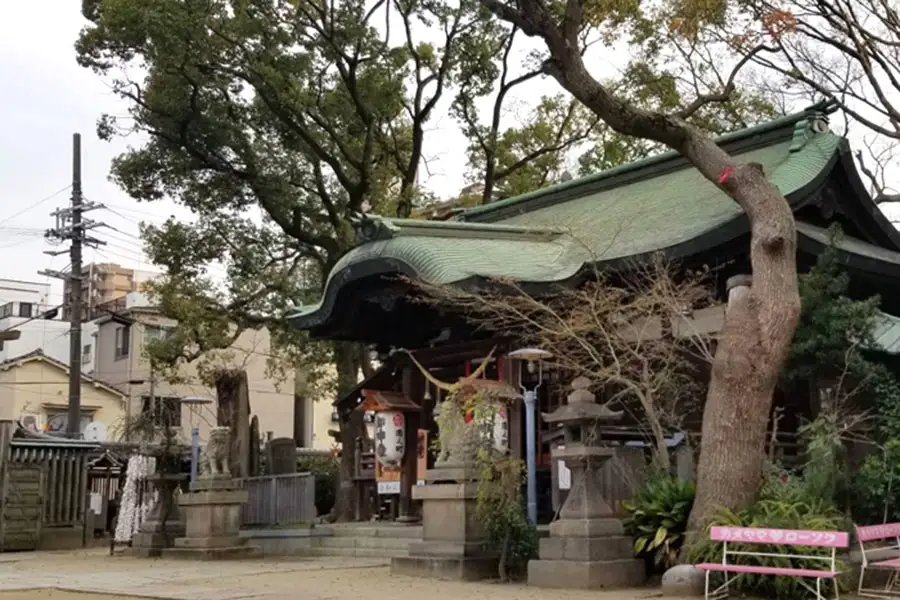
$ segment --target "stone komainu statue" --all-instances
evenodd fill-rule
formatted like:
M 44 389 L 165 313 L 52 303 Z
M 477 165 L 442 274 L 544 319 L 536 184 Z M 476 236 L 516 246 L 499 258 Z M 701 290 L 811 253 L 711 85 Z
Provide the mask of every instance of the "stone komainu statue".
M 226 477 L 231 477 L 229 462 L 230 458 L 230 429 L 227 427 L 215 427 L 210 430 L 209 439 L 203 453 L 201 464 L 201 475 L 207 477 L 213 477 L 217 478 Z

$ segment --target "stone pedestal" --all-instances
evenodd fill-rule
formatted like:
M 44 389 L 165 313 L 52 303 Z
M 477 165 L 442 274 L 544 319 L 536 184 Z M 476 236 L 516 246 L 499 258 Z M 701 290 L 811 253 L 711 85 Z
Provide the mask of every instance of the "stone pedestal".
M 497 558 L 486 554 L 483 530 L 476 517 L 477 483 L 471 481 L 436 483 L 434 481 L 446 481 L 450 477 L 462 477 L 473 474 L 471 470 L 461 467 L 445 467 L 440 469 L 429 470 L 426 475 L 427 485 L 413 487 L 412 494 L 413 499 L 422 501 L 423 520 L 423 538 L 421 542 L 412 542 L 409 547 L 409 557 L 394 557 L 391 562 L 391 573 L 403 575 L 469 581 L 495 577 L 497 573 Z
M 617 419 L 620 415 L 594 403 L 594 396 L 589 391 L 590 381 L 578 377 L 573 383 L 574 392 L 568 397 L 568 403 L 543 418 L 549 422 L 560 422 L 565 428 L 565 446 L 553 449 L 553 460 L 563 460 L 572 473 L 572 486 L 558 520 L 550 524 L 550 537 L 539 540 L 539 559 L 530 561 L 528 567 L 528 583 L 539 587 L 592 589 L 638 586 L 645 581 L 645 569 L 643 561 L 634 558 L 632 539 L 624 534 L 622 523 L 615 517 L 601 493 L 600 468 L 614 453 L 614 449 L 601 446 L 597 427 L 600 422 Z
M 131 547 L 129 553 L 136 556 L 149 557 L 155 557 L 160 556 L 163 550 L 172 546 L 175 539 L 185 534 L 185 523 L 178 505 L 175 500 L 175 493 L 180 483 L 186 478 L 182 475 L 161 475 L 157 474 L 147 479 L 153 484 L 156 499 L 151 506 L 139 532 L 133 535 Z
M 239 536 L 241 507 L 248 499 L 248 492 L 240 488 L 231 477 L 200 477 L 192 486 L 192 492 L 180 496 L 179 504 L 185 518 L 185 535 L 174 540 L 174 547 L 166 550 L 163 556 L 189 558 L 201 560 L 236 558 L 244 558 L 256 555 L 259 549 L 246 544 L 247 539 Z

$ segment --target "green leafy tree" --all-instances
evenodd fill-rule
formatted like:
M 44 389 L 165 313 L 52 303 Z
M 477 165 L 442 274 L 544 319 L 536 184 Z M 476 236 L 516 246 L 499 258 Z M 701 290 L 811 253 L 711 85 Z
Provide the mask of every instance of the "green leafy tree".
M 850 279 L 839 263 L 838 250 L 842 236 L 838 227 L 830 229 L 831 245 L 817 259 L 816 265 L 800 278 L 799 284 L 802 306 L 800 319 L 785 367 L 784 375 L 788 382 L 802 380 L 828 384 L 848 375 L 846 385 L 855 387 L 883 369 L 864 352 L 875 347 L 874 333 L 878 324 L 880 300 L 877 296 L 862 300 L 855 300 L 849 296 Z
M 577 101 L 559 94 L 542 96 L 521 123 L 510 123 L 510 103 L 516 92 L 547 77 L 544 66 L 531 55 L 521 56 L 524 36 L 518 26 L 506 28 L 495 22 L 493 41 L 482 42 L 474 50 L 453 105 L 453 112 L 470 142 L 468 153 L 471 204 L 509 197 L 564 180 L 573 171 L 586 175 L 639 159 L 663 148 L 658 144 L 617 133 Z M 627 65 L 622 77 L 607 84 L 642 107 L 661 110 L 683 107 L 689 95 L 722 84 L 722 61 L 712 53 L 698 51 L 706 47 L 695 43 L 693 48 L 668 28 L 661 13 L 647 14 L 628 8 L 635 42 L 635 57 Z M 753 86 L 742 93 L 733 93 L 727 101 L 702 107 L 692 118 L 693 122 L 718 135 L 768 120 L 784 111 L 770 87 Z M 489 107 L 483 114 L 478 108 L 487 102 Z M 622 14 L 622 24 L 630 19 Z
M 469 46 L 470 59 L 452 105 L 452 111 L 468 140 L 469 179 L 476 185 L 476 204 L 528 192 L 558 181 L 564 175 L 568 153 L 585 141 L 599 121 L 576 102 L 559 95 L 545 95 L 522 121 L 513 125 L 507 123 L 508 113 L 516 92 L 542 76 L 540 65 L 529 65 L 518 56 L 522 35 L 517 28 L 506 29 L 499 22 L 491 20 L 490 25 L 493 38 Z M 488 102 L 490 107 L 484 116 L 479 105 Z
M 883 317 L 879 311 L 880 300 L 877 296 L 860 300 L 850 298 L 850 278 L 839 264 L 840 230 L 836 227 L 831 230 L 832 243 L 809 272 L 800 277 L 800 290 L 803 309 L 784 373 L 785 383 L 803 381 L 829 391 L 830 406 L 821 406 L 818 417 L 801 429 L 806 447 L 807 462 L 804 472 L 807 487 L 816 496 L 838 504 L 845 502 L 858 522 L 873 523 L 900 516 L 900 504 L 894 501 L 900 481 L 900 454 L 896 440 L 900 437 L 900 382 L 872 351 L 876 348 L 875 333 Z M 878 450 L 867 456 L 859 470 L 848 467 L 845 443 L 852 436 L 859 440 L 858 424 L 871 420 L 868 415 L 874 416 L 875 429 L 870 440 Z
M 168 341 L 156 348 L 155 360 L 161 367 L 196 358 L 209 349 L 225 347 L 247 328 L 268 327 L 273 336 L 272 362 L 286 368 L 327 359 L 337 367 L 337 389 L 346 391 L 368 365 L 367 353 L 353 344 L 310 345 L 303 334 L 287 329 L 284 318 L 291 305 L 317 295 L 329 270 L 354 241 L 349 216 L 360 211 L 394 212 L 405 217 L 420 195 L 415 176 L 422 159 L 425 125 L 459 70 L 461 39 L 483 25 L 476 5 L 464 1 L 454 7 L 438 2 L 393 2 L 293 3 L 268 0 L 95 0 L 84 4 L 85 15 L 91 20 L 76 44 L 78 62 L 106 78 L 115 94 L 129 102 L 127 117 L 104 116 L 97 127 L 102 138 L 139 133 L 141 142 L 114 160 L 111 177 L 134 199 L 151 202 L 168 196 L 191 211 L 197 219 L 144 227 L 146 249 L 153 262 L 164 267 L 165 276 L 153 286 L 163 311 L 180 323 Z M 364 431 L 359 414 L 340 427 L 344 448 Z M 403 34 L 395 38 L 375 27 L 376 19 L 400 20 Z M 430 23 L 443 34 L 438 42 L 417 39 L 419 22 Z M 222 282 L 211 276 L 210 265 L 220 265 L 226 274 Z M 346 452 L 341 466 L 345 476 L 352 467 L 352 453 Z M 339 500 L 342 515 L 350 514 L 349 497 Z

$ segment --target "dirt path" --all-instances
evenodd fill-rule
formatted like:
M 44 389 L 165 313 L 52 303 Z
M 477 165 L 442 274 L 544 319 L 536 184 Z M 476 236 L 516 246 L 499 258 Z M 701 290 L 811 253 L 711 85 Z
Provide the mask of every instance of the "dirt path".
M 135 600 L 135 597 L 118 596 L 99 594 L 90 594 L 64 591 L 52 589 L 41 589 L 35 590 L 4 592 L 0 592 L 0 599 L 5 600 Z

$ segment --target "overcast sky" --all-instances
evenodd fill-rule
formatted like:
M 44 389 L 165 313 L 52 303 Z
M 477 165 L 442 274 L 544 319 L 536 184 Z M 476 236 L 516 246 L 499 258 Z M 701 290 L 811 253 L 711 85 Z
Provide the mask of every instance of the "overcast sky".
M 121 106 L 97 77 L 76 65 L 73 43 L 83 22 L 79 2 L 52 0 L 31 0 L 10 3 L 0 24 L 0 106 L 4 120 L 4 134 L 0 143 L 0 180 L 3 184 L 0 208 L 0 247 L 4 254 L 0 277 L 37 281 L 47 281 L 35 272 L 49 268 L 61 270 L 69 265 L 68 256 L 51 257 L 41 252 L 52 249 L 44 240 L 40 232 L 55 224 L 49 212 L 68 203 L 71 176 L 72 133 L 82 133 L 83 185 L 85 196 L 91 201 L 105 203 L 119 215 L 103 209 L 89 213 L 90 218 L 107 222 L 118 230 L 104 230 L 96 235 L 108 241 L 108 247 L 101 252 L 86 250 L 85 260 L 108 261 L 139 268 L 148 266 L 136 238 L 140 219 L 163 220 L 167 213 L 165 208 L 154 210 L 131 200 L 107 180 L 110 159 L 125 147 L 122 143 L 110 144 L 99 141 L 95 132 L 95 121 L 102 112 L 115 111 Z M 54 282 L 53 304 L 61 301 L 62 283 Z
M 105 112 L 124 114 L 126 105 L 113 96 L 100 78 L 75 63 L 73 44 L 84 22 L 80 13 L 80 2 L 61 0 L 32 0 L 7 3 L 0 26 L 0 111 L 5 121 L 0 145 L 0 180 L 3 184 L 0 199 L 0 246 L 5 260 L 0 261 L 0 278 L 49 281 L 36 273 L 43 269 L 64 270 L 69 263 L 67 255 L 52 257 L 42 252 L 54 249 L 43 239 L 42 232 L 55 224 L 49 212 L 69 202 L 72 133 L 82 133 L 83 187 L 86 199 L 108 206 L 87 216 L 113 226 L 93 233 L 108 243 L 100 250 L 86 250 L 85 262 L 113 262 L 133 268 L 151 269 L 142 253 L 138 233 L 139 221 L 161 222 L 171 214 L 186 214 L 170 203 L 138 204 L 107 180 L 110 160 L 126 147 L 124 139 L 109 143 L 98 140 L 95 130 L 96 119 Z M 444 116 L 431 124 L 431 135 L 441 134 L 443 154 L 430 163 L 429 187 L 444 197 L 456 192 L 463 183 L 465 145 L 445 110 L 437 113 Z M 51 303 L 61 302 L 62 284 L 55 281 Z

